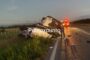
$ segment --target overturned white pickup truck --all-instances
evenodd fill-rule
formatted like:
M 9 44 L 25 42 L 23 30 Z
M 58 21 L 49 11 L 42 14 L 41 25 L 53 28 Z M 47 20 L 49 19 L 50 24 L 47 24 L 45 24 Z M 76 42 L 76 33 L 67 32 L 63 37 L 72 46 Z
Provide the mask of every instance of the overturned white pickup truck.
M 34 29 L 30 28 L 26 28 L 28 29 L 26 30 L 21 31 L 21 35 L 22 35 L 26 38 L 31 37 L 40 36 L 38 37 L 50 38 L 53 36 L 47 32 L 43 31 L 39 28 L 32 28 Z
M 48 17 L 45 17 L 42 19 L 40 24 L 36 24 L 36 26 L 34 27 L 25 27 L 25 26 L 20 28 L 20 32 L 21 30 L 20 35 L 21 35 L 27 38 L 29 37 L 33 37 L 37 36 L 46 38 L 50 38 L 56 36 L 54 35 L 60 36 L 61 34 L 60 26 L 61 28 L 60 23 L 60 22 L 52 17 L 50 16 L 46 16 Z M 49 31 L 52 30 L 52 28 L 55 29 L 59 29 L 56 31 Z M 44 30 L 47 29 L 48 29 L 48 31 Z M 51 30 L 49 30 L 49 29 L 50 29 Z

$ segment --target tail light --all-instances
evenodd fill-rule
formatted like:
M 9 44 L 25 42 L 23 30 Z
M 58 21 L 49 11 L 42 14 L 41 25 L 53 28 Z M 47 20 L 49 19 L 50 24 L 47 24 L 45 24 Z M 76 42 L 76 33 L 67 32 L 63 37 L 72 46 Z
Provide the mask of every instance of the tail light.
M 71 24 L 67 23 L 63 23 L 63 26 L 69 26 Z

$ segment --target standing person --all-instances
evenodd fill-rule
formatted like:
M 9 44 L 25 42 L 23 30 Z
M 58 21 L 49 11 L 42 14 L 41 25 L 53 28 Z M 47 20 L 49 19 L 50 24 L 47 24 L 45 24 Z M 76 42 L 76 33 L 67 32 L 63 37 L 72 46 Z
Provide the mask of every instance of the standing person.
M 61 20 L 61 24 L 62 22 L 61 27 L 61 37 L 65 37 L 64 27 L 63 24 L 63 20 Z

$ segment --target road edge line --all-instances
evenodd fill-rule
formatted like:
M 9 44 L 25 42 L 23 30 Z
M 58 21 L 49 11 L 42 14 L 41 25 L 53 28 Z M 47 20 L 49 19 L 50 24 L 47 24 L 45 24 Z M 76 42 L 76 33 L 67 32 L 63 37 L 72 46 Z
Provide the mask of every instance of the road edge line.
M 50 60 L 55 60 L 56 50 L 57 50 L 58 40 L 57 40 L 54 46 L 52 53 L 51 52 Z

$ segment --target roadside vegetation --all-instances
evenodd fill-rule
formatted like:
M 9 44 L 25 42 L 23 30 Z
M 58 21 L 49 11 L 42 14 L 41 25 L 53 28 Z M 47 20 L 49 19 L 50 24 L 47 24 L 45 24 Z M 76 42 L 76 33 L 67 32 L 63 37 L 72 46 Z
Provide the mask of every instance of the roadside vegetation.
M 5 30 L 3 33 L 1 30 L 0 35 L 0 60 L 44 60 L 44 58 L 47 53 L 47 51 L 49 47 L 53 42 L 53 40 L 49 38 L 36 37 L 27 39 L 23 38 L 25 37 L 20 37 L 18 36 L 19 30 L 18 28 L 8 28 L 10 29 L 5 29 Z
M 74 23 L 78 23 L 78 24 L 82 23 L 86 24 L 90 24 L 90 18 L 86 18 L 88 19 L 81 19 L 71 22 Z

